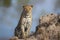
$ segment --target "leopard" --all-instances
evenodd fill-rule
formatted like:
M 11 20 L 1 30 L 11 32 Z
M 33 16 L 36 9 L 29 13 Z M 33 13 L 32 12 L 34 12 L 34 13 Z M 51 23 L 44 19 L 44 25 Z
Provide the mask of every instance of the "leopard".
M 16 28 L 15 29 L 15 36 L 17 36 L 20 40 L 20 38 L 24 38 L 23 39 L 28 37 L 28 35 L 29 35 L 32 24 L 32 13 L 33 5 L 23 5 L 23 10 L 18 24 Z

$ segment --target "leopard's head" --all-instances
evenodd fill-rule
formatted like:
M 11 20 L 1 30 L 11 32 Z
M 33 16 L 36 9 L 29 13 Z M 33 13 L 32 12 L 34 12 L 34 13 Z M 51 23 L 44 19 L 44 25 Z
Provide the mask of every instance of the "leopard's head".
M 27 13 L 32 11 L 33 5 L 24 5 L 23 8 L 24 11 L 27 12 Z

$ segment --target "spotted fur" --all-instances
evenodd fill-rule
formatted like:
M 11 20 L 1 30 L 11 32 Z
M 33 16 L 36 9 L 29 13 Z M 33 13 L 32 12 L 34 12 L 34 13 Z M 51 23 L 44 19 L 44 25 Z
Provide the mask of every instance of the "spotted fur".
M 28 37 L 32 23 L 32 7 L 34 6 L 30 5 L 26 5 L 24 6 L 23 7 L 23 11 L 20 18 L 18 25 L 15 29 L 15 36 L 17 36 L 19 38 L 24 38 Z

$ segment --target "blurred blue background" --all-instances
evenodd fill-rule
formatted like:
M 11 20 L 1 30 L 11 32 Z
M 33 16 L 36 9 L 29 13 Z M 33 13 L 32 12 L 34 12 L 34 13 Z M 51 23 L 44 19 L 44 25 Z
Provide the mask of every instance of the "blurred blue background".
M 23 5 L 26 5 L 26 4 L 33 5 L 34 7 L 33 7 L 32 16 L 33 16 L 33 23 L 32 23 L 31 33 L 33 31 L 34 32 L 36 28 L 37 25 L 39 24 L 39 18 L 40 18 L 40 16 L 45 15 L 50 13 L 60 13 L 60 5 L 59 4 L 60 4 L 60 1 L 59 0 L 10 0 L 11 1 L 10 4 L 8 4 L 8 7 L 7 6 L 4 6 L 4 0 L 0 0 L 0 38 L 10 38 L 11 37 L 14 36 L 14 30 L 18 23 L 21 13 L 23 9 L 22 7 Z M 9 6 L 10 5 L 10 6 Z

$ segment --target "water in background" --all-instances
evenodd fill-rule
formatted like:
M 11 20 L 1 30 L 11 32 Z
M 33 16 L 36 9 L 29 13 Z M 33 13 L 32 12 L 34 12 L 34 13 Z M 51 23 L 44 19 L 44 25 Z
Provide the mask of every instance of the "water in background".
M 29 0 L 28 2 L 23 0 L 24 1 L 20 0 L 20 2 L 16 0 L 12 0 L 11 6 L 8 8 L 4 7 L 0 7 L 0 38 L 7 37 L 9 38 L 10 37 L 14 36 L 14 30 L 18 23 L 19 19 L 21 13 L 23 8 L 21 7 L 25 4 L 29 4 L 34 6 L 33 9 L 32 13 L 33 19 L 33 21 L 31 31 L 33 31 L 34 32 L 36 28 L 37 24 L 38 26 L 40 16 L 50 13 L 55 12 L 54 8 L 55 10 L 55 4 L 57 0 Z M 60 12 L 60 9 L 59 10 Z M 56 11 L 57 11 L 57 10 L 56 9 Z

